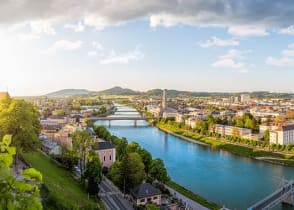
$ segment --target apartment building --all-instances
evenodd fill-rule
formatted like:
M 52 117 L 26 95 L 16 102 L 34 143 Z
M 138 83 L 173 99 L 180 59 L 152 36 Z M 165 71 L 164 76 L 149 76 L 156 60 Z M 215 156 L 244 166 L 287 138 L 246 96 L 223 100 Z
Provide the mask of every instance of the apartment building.
M 216 124 L 215 127 L 215 133 L 221 134 L 223 136 L 228 136 L 226 135 L 233 136 L 241 136 L 239 137 L 247 136 L 252 134 L 252 130 L 251 129 L 235 127 L 236 126 L 229 126 L 220 124 Z
M 294 144 L 294 124 L 290 124 L 288 125 L 284 125 L 280 126 L 275 130 L 270 131 L 270 143 L 273 144 L 287 145 L 291 145 Z

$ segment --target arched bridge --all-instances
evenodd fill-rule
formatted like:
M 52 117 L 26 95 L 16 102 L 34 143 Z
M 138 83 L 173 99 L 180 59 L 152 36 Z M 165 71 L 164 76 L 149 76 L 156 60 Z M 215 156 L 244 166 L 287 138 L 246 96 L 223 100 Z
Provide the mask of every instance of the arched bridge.
M 271 209 L 280 203 L 285 203 L 293 206 L 294 204 L 294 180 L 292 180 L 286 183 L 280 188 L 273 193 L 262 200 L 248 208 L 248 210 L 266 210 Z
M 158 118 L 154 117 L 146 117 L 136 116 L 132 117 L 129 116 L 125 117 L 90 117 L 89 120 L 93 121 L 97 121 L 101 120 L 102 121 L 109 121 L 109 128 L 111 125 L 111 121 L 117 121 L 121 120 L 128 121 L 134 121 L 134 125 L 136 128 L 137 124 L 137 121 L 140 120 L 151 120 L 149 119 L 154 120 Z

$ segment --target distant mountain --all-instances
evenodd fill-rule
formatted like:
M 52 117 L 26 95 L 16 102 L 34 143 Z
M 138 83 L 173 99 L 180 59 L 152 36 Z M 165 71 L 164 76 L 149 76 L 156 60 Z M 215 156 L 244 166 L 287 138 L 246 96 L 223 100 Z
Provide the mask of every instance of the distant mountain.
M 108 89 L 96 92 L 97 95 L 139 95 L 142 93 L 140 92 L 125 88 L 122 88 L 117 86 L 109 89 Z
M 143 92 L 137 91 L 130 89 L 116 86 L 112 88 L 100 91 L 91 91 L 84 89 L 65 89 L 50 93 L 45 96 L 50 97 L 67 97 L 80 96 L 95 95 L 99 96 L 106 95 L 133 96 L 150 97 L 161 97 L 163 90 L 161 89 L 154 89 Z M 251 95 L 251 97 L 256 98 L 294 98 L 294 93 L 276 93 L 264 91 L 248 92 L 231 93 L 227 92 L 202 92 L 182 91 L 176 90 L 170 89 L 172 90 L 167 90 L 167 95 L 172 98 L 175 97 L 220 97 L 237 96 L 243 93 L 247 93 Z
M 85 89 L 64 89 L 62 90 L 61 90 L 54 92 L 46 94 L 45 96 L 50 97 L 64 97 L 81 96 L 89 95 L 93 92 Z

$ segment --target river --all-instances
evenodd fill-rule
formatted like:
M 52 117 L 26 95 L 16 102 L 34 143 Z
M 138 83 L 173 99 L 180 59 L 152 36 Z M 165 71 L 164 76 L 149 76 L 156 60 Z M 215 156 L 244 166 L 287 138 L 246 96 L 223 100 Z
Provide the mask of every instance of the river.
M 174 136 L 161 131 L 155 127 L 149 126 L 147 122 L 138 120 L 136 128 L 133 121 L 112 121 L 109 129 L 112 134 L 121 137 L 125 137 L 130 141 L 135 141 L 150 152 L 154 158 L 161 158 L 164 162 L 170 176 L 174 181 L 192 191 L 208 199 L 231 209 L 246 209 L 257 201 L 263 198 L 276 190 L 284 179 L 294 179 L 294 168 L 272 164 L 247 158 L 237 156 L 224 151 L 216 151 L 207 146 L 204 146 L 182 140 Z M 128 116 L 139 116 L 138 112 L 117 112 L 111 117 Z M 134 111 L 131 107 L 119 106 L 117 111 Z M 280 205 L 274 209 L 294 209 L 287 207 Z M 108 126 L 108 122 L 98 121 L 95 123 Z

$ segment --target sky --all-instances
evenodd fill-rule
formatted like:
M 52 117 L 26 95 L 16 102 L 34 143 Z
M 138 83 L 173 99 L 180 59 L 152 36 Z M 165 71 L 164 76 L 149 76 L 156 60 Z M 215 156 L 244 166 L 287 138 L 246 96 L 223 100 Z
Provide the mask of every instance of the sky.
M 42 1 L 38 0 L 0 0 L 0 91 L 8 90 L 14 96 L 40 95 L 66 88 L 101 90 L 117 86 L 143 91 L 148 89 L 161 88 L 196 91 L 215 91 L 219 92 L 258 91 L 294 92 L 294 0 L 175 0 L 61 0 Z

